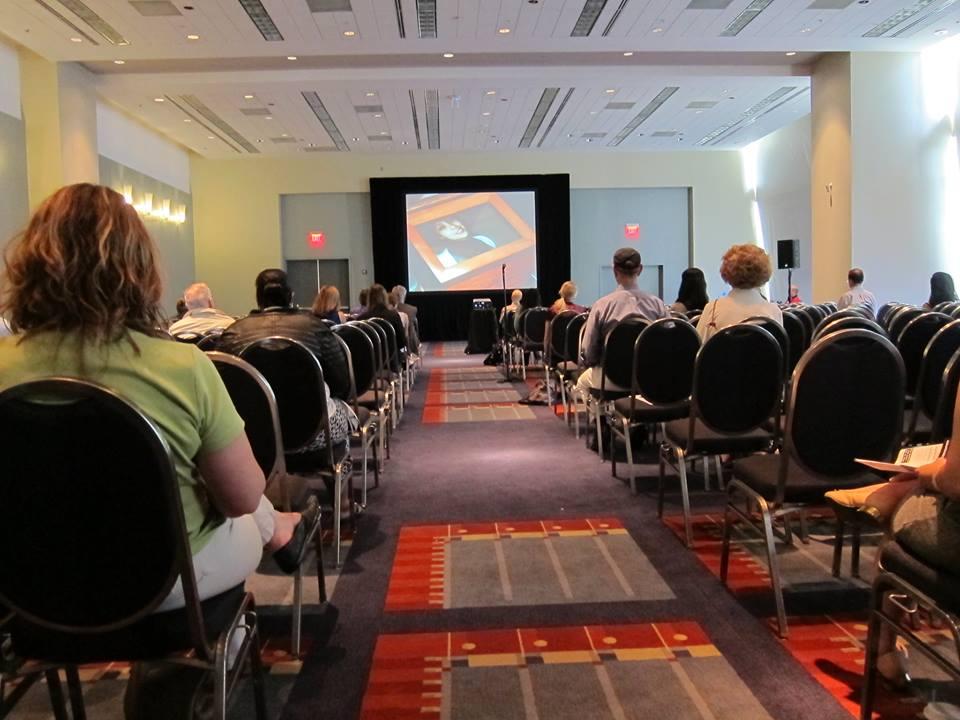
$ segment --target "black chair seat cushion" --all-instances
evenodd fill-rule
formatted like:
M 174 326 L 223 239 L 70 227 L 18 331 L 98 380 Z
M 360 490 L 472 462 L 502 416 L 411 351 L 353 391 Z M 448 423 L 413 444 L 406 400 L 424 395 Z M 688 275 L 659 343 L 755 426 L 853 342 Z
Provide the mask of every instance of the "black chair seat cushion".
M 960 613 L 960 577 L 937 569 L 918 558 L 899 542 L 893 541 L 884 545 L 880 557 L 880 564 L 886 570 L 900 577 L 936 601 L 940 607 L 953 613 Z
M 308 452 L 285 454 L 285 459 L 288 471 L 292 473 L 317 474 L 325 472 L 331 472 L 332 468 L 326 466 L 326 448 Z M 333 446 L 333 453 L 334 463 L 338 463 L 348 455 L 348 447 L 346 442 L 342 442 Z
M 16 654 L 29 659 L 68 663 L 84 663 L 151 659 L 193 649 L 185 610 L 173 610 L 152 615 L 125 629 L 108 633 L 92 635 L 72 635 L 45 629 L 16 618 L 11 622 L 10 629 Z M 201 606 L 208 641 L 213 642 L 232 621 L 245 595 L 244 585 L 240 585 L 232 589 L 202 601 Z
M 715 454 L 728 453 L 754 452 L 766 449 L 773 438 L 770 433 L 761 429 L 756 429 L 744 434 L 728 435 L 718 433 L 706 427 L 700 420 L 695 421 L 693 451 L 697 453 Z M 688 445 L 689 419 L 673 420 L 666 423 L 666 436 L 670 442 L 679 447 L 686 449 Z
M 631 413 L 631 400 L 629 396 L 615 401 L 614 406 L 616 412 L 619 416 L 626 417 L 635 422 L 649 423 L 664 422 L 688 417 L 690 408 L 689 402 L 674 403 L 669 405 L 661 405 L 651 404 L 644 401 L 637 400 Z
M 810 473 L 791 460 L 788 465 L 784 501 L 802 503 L 822 501 L 825 493 L 831 490 L 861 487 L 879 482 L 882 478 L 866 469 L 848 477 L 840 478 L 822 476 Z M 772 501 L 776 495 L 781 455 L 765 454 L 738 459 L 733 462 L 733 476 L 767 499 Z

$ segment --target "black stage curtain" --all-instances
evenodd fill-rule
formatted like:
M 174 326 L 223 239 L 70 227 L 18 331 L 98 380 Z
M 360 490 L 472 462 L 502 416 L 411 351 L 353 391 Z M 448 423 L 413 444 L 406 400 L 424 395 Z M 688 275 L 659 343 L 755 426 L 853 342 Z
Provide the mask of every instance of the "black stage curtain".
M 398 284 L 407 286 L 407 260 L 405 194 L 410 193 L 504 191 L 533 189 L 537 191 L 537 289 L 545 302 L 550 303 L 557 295 L 561 284 L 570 278 L 570 205 L 569 174 L 525 175 L 401 178 L 370 178 L 374 266 L 375 280 L 388 288 Z M 407 303 L 417 306 L 421 340 L 458 340 L 467 338 L 473 297 L 489 297 L 498 309 L 503 305 L 503 288 L 492 288 L 481 291 L 409 293 Z

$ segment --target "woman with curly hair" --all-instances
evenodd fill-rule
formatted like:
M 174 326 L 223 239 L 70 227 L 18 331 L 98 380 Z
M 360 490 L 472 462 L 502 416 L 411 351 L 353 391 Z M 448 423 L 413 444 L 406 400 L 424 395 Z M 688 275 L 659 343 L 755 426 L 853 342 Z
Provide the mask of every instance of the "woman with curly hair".
M 196 346 L 172 341 L 162 330 L 161 286 L 156 246 L 133 207 L 112 189 L 86 183 L 61 188 L 41 204 L 23 233 L 8 249 L 0 299 L 0 315 L 7 317 L 14 335 L 0 338 L 0 388 L 51 376 L 77 377 L 105 385 L 135 405 L 157 425 L 169 445 L 180 488 L 185 523 L 201 599 L 209 598 L 242 583 L 258 566 L 263 548 L 272 553 L 282 569 L 292 573 L 302 560 L 305 546 L 318 527 L 319 511 L 314 504 L 302 514 L 277 512 L 264 496 L 265 480 L 244 432 L 244 426 L 213 363 Z M 184 607 L 184 596 L 179 580 L 158 611 Z
M 755 244 L 733 245 L 723 256 L 720 271 L 721 277 L 733 289 L 725 296 L 707 303 L 698 322 L 697 329 L 704 342 L 721 329 L 755 316 L 770 317 L 782 325 L 782 312 L 776 304 L 769 301 L 759 289 L 769 281 L 772 271 L 772 263 L 766 252 Z

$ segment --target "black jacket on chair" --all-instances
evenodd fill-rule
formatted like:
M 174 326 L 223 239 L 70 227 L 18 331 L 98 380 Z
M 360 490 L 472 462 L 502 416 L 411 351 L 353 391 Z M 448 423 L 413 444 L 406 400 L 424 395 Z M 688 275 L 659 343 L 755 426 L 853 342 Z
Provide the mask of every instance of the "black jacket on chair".
M 222 334 L 217 349 L 236 356 L 249 344 L 258 339 L 275 335 L 287 337 L 303 343 L 319 360 L 323 369 L 324 378 L 333 397 L 347 400 L 350 390 L 349 369 L 347 359 L 339 342 L 328 325 L 310 311 L 297 308 L 284 308 L 276 307 L 256 311 L 232 324 Z

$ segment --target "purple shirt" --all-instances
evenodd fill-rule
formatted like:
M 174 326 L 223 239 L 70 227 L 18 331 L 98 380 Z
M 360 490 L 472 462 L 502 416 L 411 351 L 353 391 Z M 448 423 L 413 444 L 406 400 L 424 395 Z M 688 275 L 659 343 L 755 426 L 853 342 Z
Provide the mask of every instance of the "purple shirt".
M 669 312 L 661 299 L 637 288 L 627 289 L 622 287 L 601 298 L 592 306 L 586 322 L 581 352 L 584 367 L 593 367 L 599 365 L 602 359 L 604 342 L 607 334 L 617 322 L 628 316 L 640 316 L 651 321 L 670 316 Z

